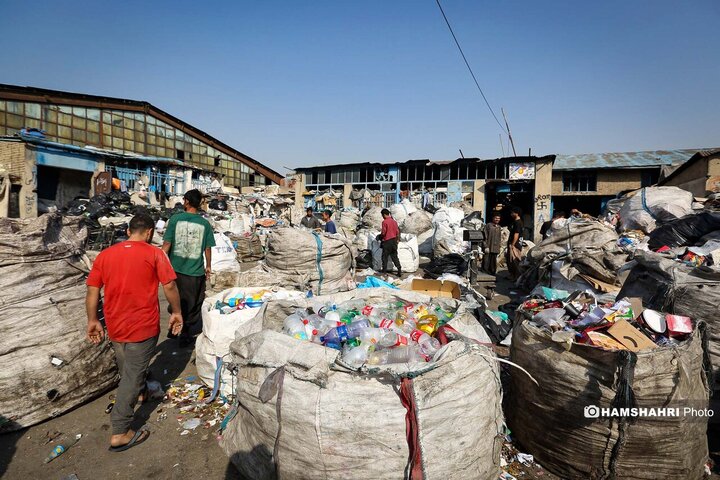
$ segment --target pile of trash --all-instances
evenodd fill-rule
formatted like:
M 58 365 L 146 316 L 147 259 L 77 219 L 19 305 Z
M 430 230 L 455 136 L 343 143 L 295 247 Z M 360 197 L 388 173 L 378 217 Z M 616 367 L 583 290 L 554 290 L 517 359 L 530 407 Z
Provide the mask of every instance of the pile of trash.
M 85 279 L 90 267 L 83 248 L 88 231 L 80 226 L 80 217 L 46 214 L 34 219 L 0 219 L 0 358 L 0 431 L 11 431 L 30 426 L 60 414 L 82 404 L 115 385 L 118 380 L 117 368 L 110 343 L 104 342 L 97 346 L 86 342 Z
M 528 251 L 526 268 L 519 282 L 532 289 L 537 284 L 548 285 L 556 288 L 572 290 L 580 289 L 598 293 L 618 292 L 621 286 L 616 272 L 626 263 L 628 255 L 618 244 L 619 237 L 613 228 L 595 220 L 580 218 L 573 218 L 558 222 L 554 222 L 549 236 Z
M 299 299 L 305 296 L 304 292 L 285 290 L 277 290 L 270 287 L 253 287 L 249 288 L 232 288 L 206 298 L 202 307 L 203 332 L 196 339 L 196 364 L 198 375 L 205 385 L 218 388 L 226 396 L 234 395 L 234 386 L 231 366 L 227 364 L 230 345 L 234 340 L 259 331 L 259 325 L 252 321 L 265 302 L 275 299 Z
M 434 228 L 432 243 L 434 256 L 439 257 L 453 253 L 458 254 L 463 254 L 468 250 L 469 244 L 463 241 L 463 230 L 462 223 L 465 217 L 463 210 L 457 208 L 441 206 L 437 209 L 432 218 L 432 224 Z
M 715 383 L 716 387 L 720 386 L 720 322 L 718 318 L 718 305 L 720 305 L 720 268 L 704 266 L 699 268 L 680 261 L 672 253 L 661 254 L 650 252 L 641 252 L 634 257 L 629 274 L 619 294 L 622 297 L 634 297 L 641 298 L 644 305 L 655 310 L 671 312 L 676 315 L 689 316 L 695 320 L 706 322 L 708 329 L 709 351 L 714 369 Z
M 283 325 L 283 332 L 297 339 L 309 341 L 331 348 L 342 351 L 339 361 L 354 367 L 359 367 L 365 364 L 376 365 L 429 362 L 440 348 L 440 342 L 435 336 L 441 327 L 453 318 L 454 312 L 445 310 L 442 305 L 431 303 L 415 303 L 403 301 L 396 301 L 383 304 L 368 304 L 361 300 L 351 300 L 340 304 L 329 303 L 318 308 L 317 312 L 300 309 L 285 318 Z
M 693 213 L 693 194 L 677 187 L 648 187 L 632 193 L 625 200 L 618 213 L 622 231 L 639 230 L 645 233 L 651 233 L 656 227 L 657 223 L 664 223 Z
M 165 392 L 163 402 L 172 406 L 179 411 L 176 419 L 178 423 L 181 436 L 188 435 L 200 427 L 207 429 L 219 428 L 222 421 L 230 409 L 230 399 L 222 394 L 219 400 L 213 397 L 213 390 L 197 382 L 195 375 L 184 378 L 180 378 L 173 381 Z M 167 418 L 167 412 L 159 411 L 157 422 Z
M 231 346 L 233 361 L 238 367 L 237 414 L 227 422 L 220 444 L 242 475 L 248 478 L 334 478 L 342 471 L 345 478 L 441 478 L 446 479 L 497 478 L 500 473 L 500 446 L 497 442 L 503 431 L 499 367 L 491 350 L 481 344 L 489 340 L 473 316 L 458 301 L 432 298 L 422 294 L 381 288 L 372 288 L 298 301 L 269 301 L 254 319 L 262 324 L 262 331 L 236 340 Z M 325 313 L 313 318 L 330 324 L 336 316 L 347 330 L 354 330 L 353 321 L 346 327 L 339 315 L 349 316 L 349 307 L 381 306 L 384 310 L 396 305 L 394 322 L 404 306 L 434 305 L 455 313 L 449 324 L 440 328 L 447 332 L 432 362 L 380 364 L 352 367 L 345 362 L 342 351 L 282 333 L 284 323 L 297 330 L 299 336 L 308 335 L 300 310 Z M 408 347 L 397 346 L 383 351 L 394 352 Z M 366 341 L 371 342 L 372 334 L 365 333 Z
M 552 341 L 565 345 L 569 349 L 573 343 L 590 345 L 610 350 L 627 350 L 635 352 L 662 347 L 676 347 L 687 341 L 696 328 L 692 318 L 681 315 L 661 313 L 655 310 L 643 308 L 642 298 L 631 299 L 624 297 L 612 303 L 598 304 L 593 297 L 578 290 L 570 294 L 564 291 L 542 287 L 543 295 L 532 295 L 522 303 L 518 310 L 520 320 L 528 320 L 530 324 L 550 332 Z
M 690 318 L 642 308 L 638 299 L 621 299 L 611 305 L 594 305 L 592 298 L 576 292 L 569 296 L 548 290 L 543 297 L 529 299 L 521 305 L 513 330 L 509 359 L 531 375 L 512 369 L 507 411 L 509 425 L 520 445 L 551 472 L 564 478 L 598 478 L 604 476 L 638 479 L 673 478 L 700 479 L 704 477 L 708 447 L 706 434 L 708 414 L 687 414 L 686 408 L 704 412 L 708 404 L 711 373 L 706 350 L 706 325 Z
M 340 292 L 355 289 L 354 272 L 356 252 L 351 242 L 343 237 L 293 228 L 276 228 L 268 234 L 267 250 L 263 266 L 265 270 L 281 277 L 288 285 L 304 291 L 311 290 L 315 294 Z

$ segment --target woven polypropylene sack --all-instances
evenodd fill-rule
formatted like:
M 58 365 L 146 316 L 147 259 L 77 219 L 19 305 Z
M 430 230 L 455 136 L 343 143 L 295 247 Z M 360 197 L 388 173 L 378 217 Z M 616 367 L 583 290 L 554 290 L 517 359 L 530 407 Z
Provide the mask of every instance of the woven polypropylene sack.
M 405 234 L 400 234 L 398 244 L 398 258 L 401 264 L 401 271 L 411 273 L 417 271 L 419 267 L 419 256 L 417 238 L 415 235 Z M 383 266 L 382 263 L 382 243 L 373 238 L 369 247 L 372 251 L 373 267 L 374 271 L 381 271 Z M 388 269 L 393 269 L 397 270 L 398 266 L 393 264 L 392 260 L 388 260 Z
M 626 200 L 619 212 L 620 222 L 624 230 L 641 230 L 646 233 L 652 232 L 658 223 L 668 222 L 692 213 L 692 207 L 693 197 L 692 193 L 673 186 L 665 186 L 663 187 L 648 187 L 642 189 Z
M 231 347 L 238 367 L 237 414 L 228 424 L 220 444 L 244 477 L 256 479 L 395 479 L 399 478 L 450 479 L 497 479 L 503 426 L 498 365 L 490 349 L 462 336 L 446 345 L 433 364 L 393 365 L 353 371 L 334 363 L 338 352 L 313 343 L 298 340 L 278 332 L 286 315 L 311 301 L 299 302 L 269 302 L 255 320 L 262 320 L 263 331 L 234 342 Z M 363 298 L 372 303 L 400 298 L 414 302 L 430 301 L 430 297 L 413 292 L 400 292 L 382 288 L 358 290 L 314 300 L 340 302 L 353 298 Z M 451 324 L 459 331 L 487 343 L 488 338 L 474 317 L 464 309 L 459 310 Z M 417 449 L 410 465 L 406 418 L 417 423 Z M 460 302 L 444 299 L 445 305 L 457 307 Z M 409 414 L 402 399 L 412 406 Z
M 708 400 L 708 387 L 706 373 L 703 369 L 703 350 L 700 332 L 696 331 L 689 340 L 674 348 L 661 348 L 639 352 L 633 365 L 630 352 L 604 350 L 593 346 L 573 344 L 569 351 L 552 341 L 549 333 L 525 321 L 514 327 L 511 348 L 511 361 L 524 368 L 538 381 L 538 385 L 520 371 L 512 370 L 507 413 L 510 427 L 521 448 L 532 455 L 544 468 L 566 479 L 617 478 L 638 480 L 679 479 L 703 479 L 708 450 L 706 432 L 708 419 L 688 416 L 636 417 L 626 422 L 616 418 L 591 418 L 595 411 L 586 407 L 609 408 L 613 405 L 638 408 L 683 407 L 706 408 Z M 634 394 L 635 404 L 617 403 L 618 391 L 626 391 L 629 386 Z
M 339 235 L 319 234 L 292 228 L 277 228 L 268 235 L 266 256 L 264 266 L 267 271 L 276 272 L 290 279 L 295 284 L 303 284 L 312 289 L 315 294 L 330 293 L 351 290 L 354 286 L 351 271 L 354 267 L 356 252 L 349 240 Z
M 109 341 L 96 346 L 86 341 L 85 282 L 87 266 L 81 259 L 87 230 L 79 228 L 80 218 L 48 214 L 35 219 L 0 219 L 0 344 L 0 431 L 10 431 L 36 424 L 82 404 L 114 386 L 118 379 L 114 356 Z

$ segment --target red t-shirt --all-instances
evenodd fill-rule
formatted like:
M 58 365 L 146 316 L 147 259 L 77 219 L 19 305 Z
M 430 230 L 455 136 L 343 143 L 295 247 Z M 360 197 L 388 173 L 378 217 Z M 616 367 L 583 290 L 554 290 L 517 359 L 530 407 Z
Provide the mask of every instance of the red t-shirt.
M 176 275 L 167 256 L 161 249 L 144 242 L 136 241 L 125 241 L 108 248 L 100 253 L 96 259 L 87 280 L 87 285 L 100 288 L 104 287 L 104 312 L 108 335 L 113 342 L 140 342 L 160 334 L 160 318 L 158 294 L 158 284 L 166 284 L 176 279 Z
M 388 240 L 399 237 L 400 234 L 397 222 L 391 217 L 388 217 L 383 220 L 382 225 L 382 240 Z

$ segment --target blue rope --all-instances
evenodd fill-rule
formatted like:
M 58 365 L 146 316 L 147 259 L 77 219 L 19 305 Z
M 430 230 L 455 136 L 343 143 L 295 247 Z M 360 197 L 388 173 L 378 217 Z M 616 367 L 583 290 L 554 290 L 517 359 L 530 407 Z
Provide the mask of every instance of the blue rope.
M 641 193 L 641 200 L 643 209 L 655 220 L 657 220 L 656 216 L 655 216 L 649 208 L 646 201 L 646 188 L 642 188 Z
M 216 368 L 214 376 L 214 384 L 212 393 L 210 398 L 204 402 L 208 404 L 213 402 L 218 396 L 220 388 L 222 382 L 221 378 L 221 374 L 223 363 L 222 357 L 216 357 Z
M 319 279 L 318 286 L 317 295 L 321 295 L 321 289 L 324 278 L 324 273 L 321 266 L 322 254 L 322 241 L 319 234 L 316 232 L 312 232 L 315 237 L 317 245 L 316 267 L 319 273 Z

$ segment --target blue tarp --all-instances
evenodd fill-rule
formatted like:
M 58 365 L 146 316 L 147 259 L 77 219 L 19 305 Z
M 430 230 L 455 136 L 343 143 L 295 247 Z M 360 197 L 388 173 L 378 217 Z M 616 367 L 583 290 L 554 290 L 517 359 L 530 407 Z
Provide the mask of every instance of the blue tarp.
M 398 287 L 392 284 L 373 276 L 369 276 L 371 277 L 367 277 L 363 283 L 357 285 L 357 288 L 367 288 L 386 287 L 394 289 L 398 289 Z

